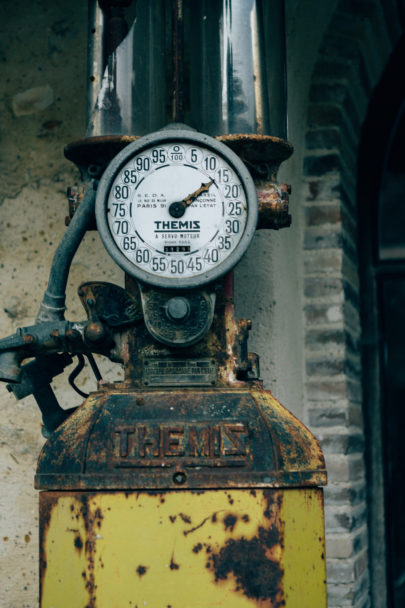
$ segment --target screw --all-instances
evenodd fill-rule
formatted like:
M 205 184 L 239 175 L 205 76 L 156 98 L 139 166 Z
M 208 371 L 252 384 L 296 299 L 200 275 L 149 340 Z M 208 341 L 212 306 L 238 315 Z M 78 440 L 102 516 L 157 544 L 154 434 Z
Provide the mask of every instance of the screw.
M 100 167 L 97 165 L 92 164 L 88 166 L 88 172 L 91 177 L 97 177 L 100 171 Z
M 173 476 L 173 482 L 179 485 L 183 484 L 186 480 L 187 478 L 186 474 L 184 472 L 180 471 L 181 472 L 176 472 Z

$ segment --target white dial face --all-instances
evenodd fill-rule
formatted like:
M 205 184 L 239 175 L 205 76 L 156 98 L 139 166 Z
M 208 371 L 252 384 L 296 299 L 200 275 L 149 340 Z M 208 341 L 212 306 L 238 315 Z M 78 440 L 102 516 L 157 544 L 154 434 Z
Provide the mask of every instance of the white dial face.
M 189 279 L 205 275 L 218 266 L 223 264 L 236 249 L 245 231 L 248 218 L 248 203 L 245 189 L 237 172 L 227 159 L 214 150 L 194 142 L 173 140 L 161 142 L 143 149 L 119 168 L 109 190 L 106 207 L 107 223 L 112 237 L 121 254 L 135 267 L 151 275 L 165 279 Z

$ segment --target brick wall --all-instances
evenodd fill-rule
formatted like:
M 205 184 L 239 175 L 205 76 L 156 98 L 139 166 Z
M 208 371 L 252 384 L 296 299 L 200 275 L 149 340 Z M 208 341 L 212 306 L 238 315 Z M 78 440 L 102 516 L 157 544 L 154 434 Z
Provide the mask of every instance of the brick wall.
M 370 596 L 365 464 L 364 459 L 365 442 L 362 409 L 361 366 L 361 341 L 357 242 L 356 161 L 361 129 L 373 90 L 401 33 L 399 10 L 399 2 L 383 0 L 341 0 L 324 38 L 312 78 L 304 163 L 304 221 L 303 248 L 305 355 L 305 403 L 306 421 L 322 444 L 328 468 L 329 484 L 325 492 L 325 509 L 329 608 L 357 607 L 364 608 L 371 605 Z

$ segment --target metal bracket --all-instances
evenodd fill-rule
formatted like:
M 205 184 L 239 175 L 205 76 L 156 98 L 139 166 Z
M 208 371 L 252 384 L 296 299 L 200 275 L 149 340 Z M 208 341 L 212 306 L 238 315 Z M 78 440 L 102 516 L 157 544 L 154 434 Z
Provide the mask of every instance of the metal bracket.
M 216 296 L 212 293 L 205 290 L 182 291 L 160 290 L 138 283 L 140 291 L 145 324 L 150 334 L 157 340 L 167 345 L 175 347 L 185 347 L 193 345 L 201 339 L 209 329 L 213 320 Z

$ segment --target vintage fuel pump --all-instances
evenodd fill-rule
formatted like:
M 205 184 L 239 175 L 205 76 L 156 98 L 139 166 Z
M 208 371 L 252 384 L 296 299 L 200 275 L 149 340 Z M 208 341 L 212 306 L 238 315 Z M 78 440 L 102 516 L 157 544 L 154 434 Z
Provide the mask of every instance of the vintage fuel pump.
M 40 491 L 40 594 L 41 608 L 116 608 L 149 606 L 153 608 L 262 607 L 321 608 L 326 606 L 322 486 L 327 482 L 324 462 L 319 445 L 309 431 L 261 385 L 258 356 L 247 351 L 249 320 L 234 318 L 232 270 L 250 245 L 256 228 L 281 228 L 289 225 L 288 186 L 275 182 L 278 165 L 293 152 L 290 143 L 270 133 L 263 67 L 262 19 L 271 4 L 279 32 L 282 2 L 262 4 L 257 0 L 137 2 L 135 24 L 128 30 L 123 14 L 128 1 L 90 2 L 92 86 L 98 86 L 98 94 L 90 94 L 90 137 L 67 146 L 66 155 L 80 167 L 86 188 L 83 197 L 75 187 L 69 190 L 72 218 L 54 257 L 49 282 L 36 323 L 0 341 L 0 376 L 18 399 L 33 393 L 42 412 L 47 441 L 39 458 L 35 484 Z M 71 260 L 86 231 L 96 226 L 106 250 L 125 273 L 125 287 L 95 280 L 80 285 L 78 291 L 87 319 L 71 323 L 64 319 L 66 283 Z M 152 96 L 152 86 L 142 93 L 145 117 L 122 76 L 120 63 L 146 32 L 154 41 L 149 48 L 155 54 L 143 76 L 150 84 L 154 74 L 165 76 L 158 63 L 168 59 L 161 50 L 170 47 L 172 86 Z M 71 363 L 74 356 L 87 357 L 96 375 L 99 387 L 77 408 L 61 409 L 49 383 Z M 103 382 L 92 354 L 100 354 L 124 366 L 124 381 Z M 193 99 L 219 91 L 217 114 Z M 206 42 L 197 55 L 185 53 L 194 36 Z M 171 100 L 172 120 L 163 120 L 168 96 Z M 164 25 L 167 19 L 174 37 L 168 41 Z M 201 65 L 200 77 L 185 63 Z M 210 136 L 183 124 L 204 127 Z M 211 81 L 208 72 L 224 79 Z M 208 65 L 216 56 L 220 65 Z

